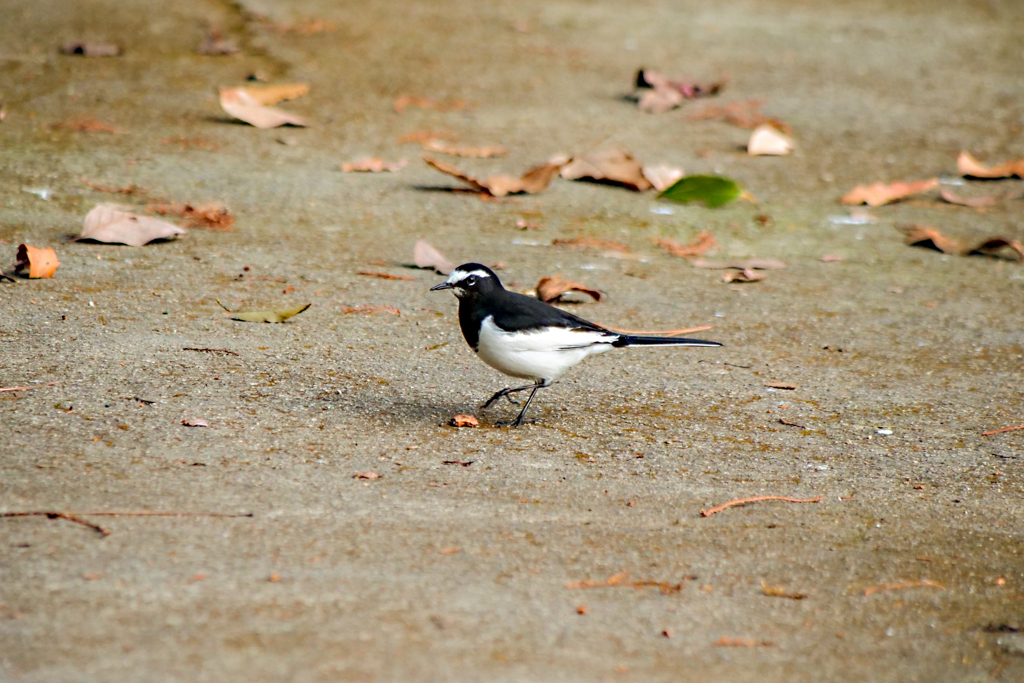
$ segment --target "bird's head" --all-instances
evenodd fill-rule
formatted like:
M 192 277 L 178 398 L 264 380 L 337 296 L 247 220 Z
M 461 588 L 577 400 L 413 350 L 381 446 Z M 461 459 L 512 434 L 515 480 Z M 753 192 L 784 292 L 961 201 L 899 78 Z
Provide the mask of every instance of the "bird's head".
M 446 289 L 453 289 L 456 296 L 460 299 L 470 297 L 479 296 L 488 292 L 503 289 L 499 279 L 492 270 L 485 266 L 477 263 L 469 263 L 458 266 L 451 272 L 446 282 L 432 287 L 430 291 L 434 291 Z

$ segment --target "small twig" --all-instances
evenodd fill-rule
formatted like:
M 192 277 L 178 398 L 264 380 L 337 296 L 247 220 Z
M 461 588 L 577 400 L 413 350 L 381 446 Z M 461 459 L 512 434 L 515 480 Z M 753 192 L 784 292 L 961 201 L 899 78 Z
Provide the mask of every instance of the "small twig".
M 1024 425 L 1019 425 L 1021 426 L 1008 427 L 982 433 L 983 437 L 984 436 L 992 435 L 1006 432 L 1020 430 L 1024 429 Z
M 184 351 L 204 352 L 211 353 L 221 353 L 228 354 L 234 356 L 239 356 L 239 354 L 235 352 L 225 349 L 203 348 L 187 347 L 182 347 Z
M 700 510 L 701 517 L 708 517 L 724 510 L 730 507 L 766 500 L 777 500 L 794 503 L 816 503 L 822 500 L 820 496 L 812 499 L 800 499 L 778 496 L 762 496 L 750 498 L 733 500 L 706 510 Z
M 104 528 L 79 518 L 72 513 L 37 511 L 29 512 L 14 512 L 0 513 L 0 517 L 16 517 L 39 516 L 44 516 L 50 519 L 63 519 L 86 526 L 98 532 L 104 537 L 110 535 L 110 531 Z
M 0 392 L 7 392 L 18 391 L 31 390 L 36 389 L 41 387 L 50 386 L 57 384 L 58 382 L 54 381 L 49 383 L 36 385 L 37 386 L 30 386 L 10 387 L 0 388 Z
M 794 422 L 789 421 L 783 418 L 778 419 L 779 423 L 786 425 L 798 427 L 802 429 L 806 429 L 806 426 L 798 424 Z
M 864 590 L 864 595 L 868 596 L 878 592 L 893 590 L 911 587 L 931 587 L 945 590 L 944 586 L 931 580 L 925 579 L 926 580 L 900 582 L 900 583 L 875 586 L 870 587 Z
M 412 281 L 417 278 L 389 274 L 389 273 L 373 271 L 358 271 L 358 274 L 366 276 L 370 276 L 384 279 L 393 280 Z
M 675 584 L 663 581 L 643 580 L 629 580 L 629 572 L 620 572 L 603 581 L 586 580 L 566 583 L 565 588 L 570 589 L 582 589 L 606 587 L 632 587 L 639 590 L 645 587 L 658 587 L 661 593 L 668 594 L 680 592 L 685 586 L 685 582 Z M 697 576 L 686 576 L 686 581 L 695 580 Z
M 725 362 L 722 364 L 724 365 L 745 369 L 749 369 L 753 366 L 747 365 L 746 366 Z
M 714 327 L 710 325 L 699 327 L 668 331 L 650 330 L 643 331 L 639 330 L 628 330 L 605 326 L 601 326 L 606 329 L 615 332 L 626 334 L 650 334 L 670 337 L 679 335 L 708 330 Z
M 767 596 L 776 597 L 780 597 L 795 600 L 800 600 L 806 598 L 807 594 L 797 593 L 790 593 L 781 588 L 772 587 L 768 586 L 766 582 L 762 579 L 761 583 L 763 594 Z

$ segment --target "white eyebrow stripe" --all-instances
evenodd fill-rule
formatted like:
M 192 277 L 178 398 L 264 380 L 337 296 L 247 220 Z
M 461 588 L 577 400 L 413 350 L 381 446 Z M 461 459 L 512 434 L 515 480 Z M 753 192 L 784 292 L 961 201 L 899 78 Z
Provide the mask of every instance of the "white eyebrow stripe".
M 483 270 L 476 270 L 468 272 L 464 271 L 456 270 L 450 274 L 446 284 L 455 284 L 471 276 L 477 276 L 481 278 L 486 278 L 491 276 Z

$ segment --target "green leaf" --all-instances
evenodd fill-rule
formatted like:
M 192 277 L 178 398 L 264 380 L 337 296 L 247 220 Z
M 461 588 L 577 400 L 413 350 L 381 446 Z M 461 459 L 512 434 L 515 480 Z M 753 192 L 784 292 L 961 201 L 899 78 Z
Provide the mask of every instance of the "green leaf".
M 681 203 L 686 203 L 694 201 L 703 201 L 707 207 L 712 208 L 726 204 L 741 196 L 741 188 L 736 182 L 727 178 L 716 176 L 695 175 L 683 177 L 660 194 L 658 198 L 664 198 Z
M 249 322 L 282 323 L 287 319 L 301 313 L 309 308 L 312 304 L 308 303 L 299 307 L 287 309 L 252 311 L 241 311 L 233 312 L 228 309 L 217 299 L 218 304 L 232 315 L 231 319 L 240 321 Z

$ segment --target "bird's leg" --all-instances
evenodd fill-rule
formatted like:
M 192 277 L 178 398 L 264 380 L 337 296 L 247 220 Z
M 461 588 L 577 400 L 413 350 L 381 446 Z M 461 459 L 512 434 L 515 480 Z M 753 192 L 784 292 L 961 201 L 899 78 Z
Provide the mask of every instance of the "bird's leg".
M 524 405 L 517 417 L 513 420 L 505 422 L 498 422 L 496 426 L 509 426 L 516 428 L 527 422 L 524 418 L 527 411 L 535 396 L 539 389 L 548 386 L 543 380 L 539 380 L 536 384 L 532 385 L 533 390 Z M 526 389 L 531 387 L 523 387 Z M 534 420 L 530 420 L 532 423 Z
M 492 396 L 480 409 L 487 409 L 502 397 L 506 397 L 513 404 L 517 405 L 519 404 L 508 395 L 534 388 L 537 384 L 532 384 L 526 386 L 515 388 L 506 388 L 499 391 Z

